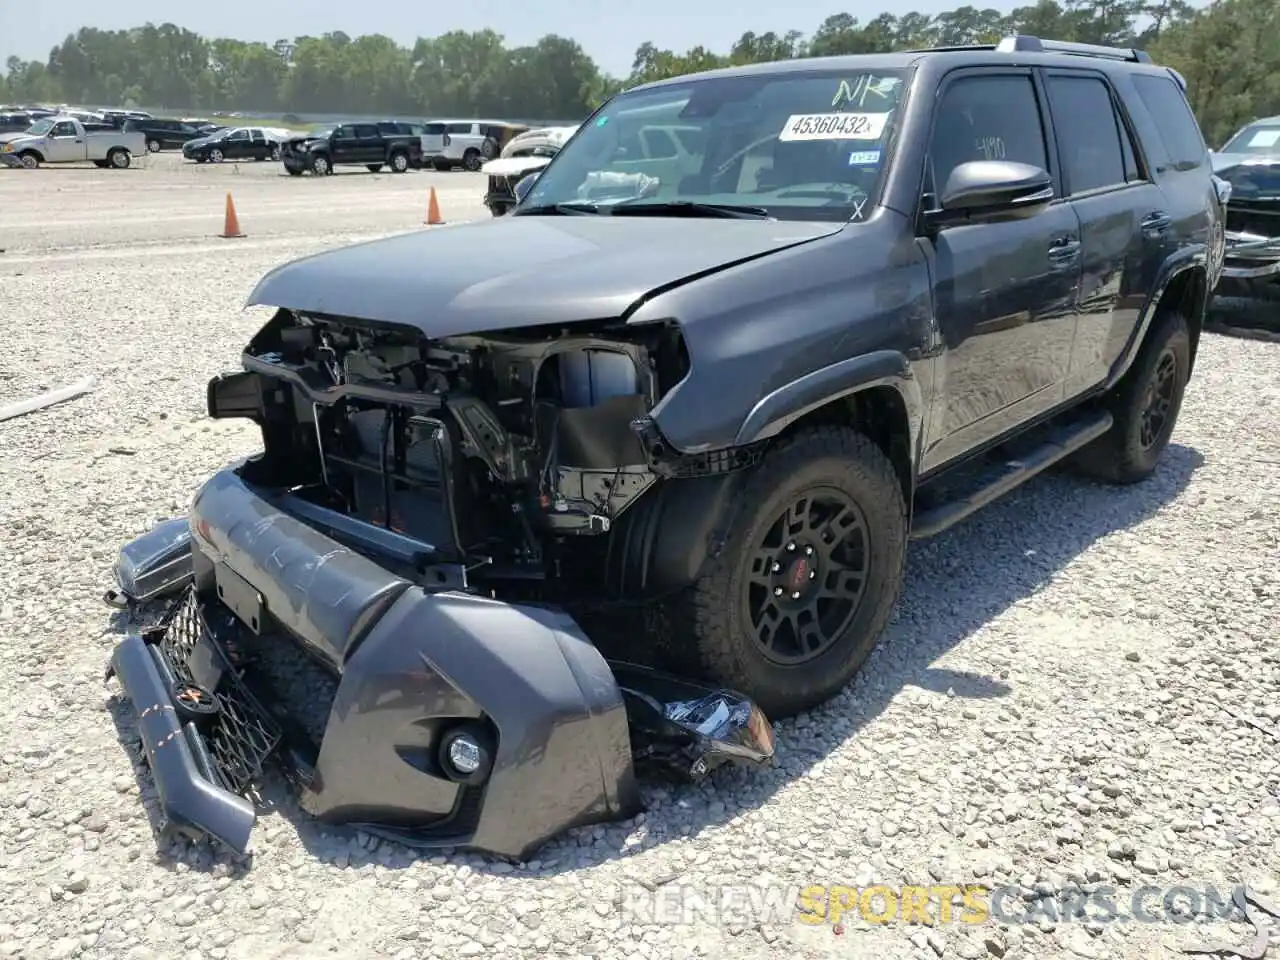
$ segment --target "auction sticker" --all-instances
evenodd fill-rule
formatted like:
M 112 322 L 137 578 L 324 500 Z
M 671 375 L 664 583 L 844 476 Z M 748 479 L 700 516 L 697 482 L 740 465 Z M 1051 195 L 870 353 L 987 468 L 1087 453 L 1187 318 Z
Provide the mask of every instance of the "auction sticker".
M 889 113 L 830 113 L 826 114 L 794 115 L 789 117 L 778 137 L 780 141 L 843 140 L 874 140 L 880 138 L 889 117 Z

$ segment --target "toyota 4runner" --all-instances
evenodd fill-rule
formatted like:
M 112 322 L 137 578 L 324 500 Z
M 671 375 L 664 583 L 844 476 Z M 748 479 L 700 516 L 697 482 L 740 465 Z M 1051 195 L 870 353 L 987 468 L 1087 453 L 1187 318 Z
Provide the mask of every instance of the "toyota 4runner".
M 569 825 L 627 815 L 638 721 L 619 732 L 621 664 L 632 663 L 739 691 L 774 717 L 812 708 L 845 687 L 876 645 L 899 595 L 908 541 L 938 533 L 1060 460 L 1112 483 L 1137 483 L 1158 469 L 1194 366 L 1207 299 L 1223 266 L 1223 207 L 1180 76 L 1138 52 L 1012 37 L 996 45 L 760 64 L 665 80 L 620 93 L 595 112 L 543 170 L 522 182 L 510 216 L 355 245 L 282 265 L 263 278 L 248 301 L 276 310 L 243 351 L 243 369 L 209 382 L 209 416 L 248 419 L 261 427 L 262 452 L 213 476 L 193 500 L 185 558 L 183 611 L 158 642 L 130 636 L 112 660 L 134 702 L 168 814 L 212 834 L 245 814 L 236 792 L 270 754 L 296 773 L 308 810 L 328 820 L 396 822 L 438 842 L 515 852 Z M 302 650 L 323 679 L 298 690 L 242 654 Z M 716 709 L 768 744 L 767 727 L 741 703 Z M 135 597 L 144 574 L 123 553 L 120 590 Z M 680 150 L 640 149 L 660 133 Z

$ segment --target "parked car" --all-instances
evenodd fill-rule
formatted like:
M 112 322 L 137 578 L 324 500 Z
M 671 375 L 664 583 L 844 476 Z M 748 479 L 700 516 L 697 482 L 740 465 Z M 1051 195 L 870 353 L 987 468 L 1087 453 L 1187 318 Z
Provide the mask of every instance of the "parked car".
M 205 136 L 196 125 L 176 119 L 151 118 L 147 119 L 127 119 L 124 124 L 127 129 L 139 131 L 146 135 L 147 150 L 153 153 L 170 149 L 180 149 L 187 143 Z
M 24 132 L 36 121 L 30 114 L 24 111 L 2 110 L 0 114 L 0 133 Z
M 385 165 L 394 173 L 402 173 L 422 164 L 419 137 L 409 134 L 387 132 L 377 123 L 348 123 L 318 129 L 306 135 L 288 139 L 283 143 L 281 154 L 283 165 L 290 175 L 298 176 L 308 171 L 320 176 L 332 174 L 334 166 L 363 165 L 371 172 L 379 172 Z
M 493 216 L 504 216 L 516 203 L 515 185 L 526 176 L 544 167 L 578 128 L 574 125 L 530 130 L 511 139 L 497 159 L 488 161 L 480 168 L 487 178 L 487 189 L 483 201 Z
M 167 820 L 242 845 L 254 820 L 242 786 L 267 761 L 285 766 L 314 817 L 415 828 L 414 841 L 521 856 L 567 826 L 631 816 L 632 765 L 648 754 L 643 721 L 619 726 L 636 663 L 741 692 L 770 716 L 793 716 L 835 696 L 868 661 L 902 592 L 908 542 L 942 532 L 1057 463 L 1113 484 L 1139 483 L 1160 470 L 1195 365 L 1207 298 L 1221 274 L 1224 216 L 1204 142 L 1178 75 L 1141 52 L 1011 37 L 999 44 L 734 67 L 644 84 L 608 100 L 523 191 L 511 215 L 396 236 L 305 257 L 266 273 L 246 302 L 275 309 L 244 347 L 239 370 L 214 378 L 202 396 L 212 419 L 245 419 L 261 429 L 262 449 L 213 475 L 196 493 L 186 524 L 189 564 L 180 617 L 117 645 L 111 663 L 134 706 Z M 636 148 L 650 130 L 674 136 L 693 125 L 692 152 Z M 710 703 L 753 728 L 751 707 L 697 693 L 675 717 Z M 275 657 L 312 666 L 317 682 L 300 682 Z M 224 705 L 196 716 L 183 698 Z M 121 589 L 137 562 L 121 554 Z
M 505 146 L 512 138 L 529 130 L 529 125 L 497 121 L 473 120 L 439 120 L 426 123 L 421 139 L 421 150 L 424 164 L 430 164 L 441 172 L 460 166 L 469 171 L 478 171 L 484 162 L 498 157 Z
M 249 160 L 260 161 L 281 159 L 281 135 L 277 132 L 263 127 L 229 127 L 185 142 L 182 146 L 183 158 L 200 163 L 220 163 L 226 160 Z
M 1227 207 L 1227 248 L 1223 279 L 1215 293 L 1224 296 L 1242 296 L 1272 303 L 1280 302 L 1280 116 L 1255 120 L 1233 135 L 1213 158 L 1214 173 L 1230 185 Z M 1280 317 L 1275 317 L 1272 322 L 1280 327 Z
M 124 169 L 131 165 L 132 157 L 146 152 L 145 137 L 140 133 L 119 130 L 108 124 L 88 124 L 64 115 L 41 119 L 30 126 L 24 133 L 4 135 L 0 152 L 18 157 L 27 169 L 36 169 L 39 165 L 92 161 L 96 166 Z

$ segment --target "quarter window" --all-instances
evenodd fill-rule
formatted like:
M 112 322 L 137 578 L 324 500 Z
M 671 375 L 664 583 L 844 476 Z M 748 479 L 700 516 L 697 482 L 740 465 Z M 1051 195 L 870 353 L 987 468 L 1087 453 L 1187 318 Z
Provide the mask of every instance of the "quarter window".
M 1133 82 L 1140 98 L 1150 114 L 1168 154 L 1175 167 L 1180 170 L 1190 170 L 1202 166 L 1207 159 L 1207 149 L 1198 125 L 1181 90 L 1173 80 L 1158 76 L 1134 76 Z

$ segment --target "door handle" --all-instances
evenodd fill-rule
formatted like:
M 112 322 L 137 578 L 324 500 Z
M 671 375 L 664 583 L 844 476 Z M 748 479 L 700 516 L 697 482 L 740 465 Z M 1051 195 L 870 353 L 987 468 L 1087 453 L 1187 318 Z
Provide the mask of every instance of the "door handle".
M 1058 262 L 1074 259 L 1079 254 L 1081 243 L 1073 238 L 1062 238 L 1051 242 L 1049 249 L 1049 255 L 1052 260 Z
M 1141 228 L 1145 233 L 1156 234 L 1160 234 L 1171 226 L 1172 222 L 1172 217 L 1162 211 L 1157 211 L 1150 214 L 1141 221 Z

